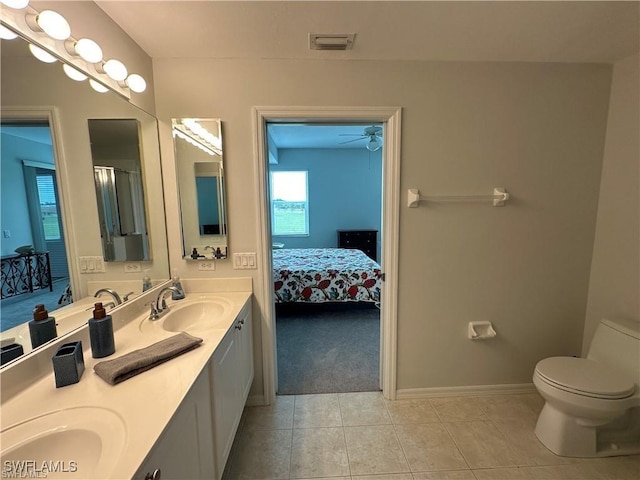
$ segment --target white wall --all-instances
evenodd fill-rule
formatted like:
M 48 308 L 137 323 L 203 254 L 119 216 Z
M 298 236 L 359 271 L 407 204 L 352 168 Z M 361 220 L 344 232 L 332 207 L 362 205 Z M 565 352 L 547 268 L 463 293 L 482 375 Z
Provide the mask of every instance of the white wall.
M 184 276 L 245 276 L 250 272 L 256 280 L 266 271 L 262 264 L 257 271 L 233 270 L 231 262 L 218 261 L 215 273 L 199 272 L 195 263 L 181 260 L 175 170 L 170 132 L 170 118 L 186 116 L 221 118 L 224 124 L 224 156 L 228 193 L 230 253 L 257 251 L 257 208 L 252 121 L 252 106 L 402 106 L 402 138 L 399 283 L 398 382 L 399 389 L 498 384 L 529 383 L 536 361 L 549 355 L 579 354 L 582 342 L 612 67 L 598 64 L 468 63 L 210 59 L 154 59 L 157 114 L 161 123 L 161 142 L 171 264 Z M 419 188 L 424 194 L 490 194 L 493 186 L 505 186 L 513 198 L 503 209 L 479 204 L 433 205 L 408 210 L 403 196 L 408 188 Z M 492 320 L 499 336 L 491 342 L 472 342 L 466 338 L 466 325 L 469 320 Z M 252 395 L 261 394 L 260 325 L 256 325 L 257 373 Z M 258 282 L 254 282 L 257 320 L 268 305 Z
M 583 342 L 583 353 L 586 353 L 597 324 L 601 318 L 621 318 L 640 321 L 640 168 L 640 103 L 639 92 L 640 78 L 639 57 L 635 55 L 618 62 L 614 66 L 600 192 L 587 310 Z

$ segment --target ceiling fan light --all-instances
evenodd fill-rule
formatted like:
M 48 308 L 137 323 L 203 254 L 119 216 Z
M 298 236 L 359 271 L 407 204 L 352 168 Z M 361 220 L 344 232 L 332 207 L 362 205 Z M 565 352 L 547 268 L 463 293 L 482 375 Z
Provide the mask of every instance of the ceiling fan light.
M 55 63 L 57 60 L 57 58 L 48 52 L 37 46 L 33 44 L 29 44 L 29 48 L 34 57 L 41 61 L 45 63 Z
M 381 147 L 381 143 L 375 135 L 372 135 L 370 140 L 367 144 L 366 147 L 369 151 L 373 152 L 379 150 Z

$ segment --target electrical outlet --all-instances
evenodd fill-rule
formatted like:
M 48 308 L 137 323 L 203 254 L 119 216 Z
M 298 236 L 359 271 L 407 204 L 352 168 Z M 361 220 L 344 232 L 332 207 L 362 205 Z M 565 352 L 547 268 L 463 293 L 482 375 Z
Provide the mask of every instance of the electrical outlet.
M 141 266 L 141 264 L 137 262 L 133 262 L 135 263 L 125 263 L 124 265 L 124 269 L 125 273 L 133 273 L 140 272 L 142 271 Z
M 198 264 L 198 270 L 203 271 L 211 271 L 215 270 L 215 263 L 212 261 L 199 261 Z

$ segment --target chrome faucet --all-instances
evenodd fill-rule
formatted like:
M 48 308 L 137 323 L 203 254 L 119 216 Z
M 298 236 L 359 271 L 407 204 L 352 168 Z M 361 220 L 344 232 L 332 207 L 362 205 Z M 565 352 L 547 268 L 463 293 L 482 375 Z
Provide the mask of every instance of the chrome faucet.
M 149 316 L 149 320 L 157 320 L 166 314 L 170 310 L 166 302 L 165 297 L 168 292 L 171 292 L 177 294 L 182 294 L 182 291 L 176 287 L 172 285 L 163 287 L 158 294 L 155 302 L 151 301 L 151 311 Z
M 95 292 L 94 297 L 99 297 L 103 293 L 107 293 L 111 295 L 113 299 L 116 306 L 122 304 L 122 300 L 118 293 L 114 290 L 110 288 L 101 288 Z

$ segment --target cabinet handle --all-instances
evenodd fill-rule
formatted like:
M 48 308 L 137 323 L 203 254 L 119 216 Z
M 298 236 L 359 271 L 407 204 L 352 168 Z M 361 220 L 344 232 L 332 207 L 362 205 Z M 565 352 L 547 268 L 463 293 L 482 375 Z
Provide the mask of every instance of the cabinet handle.
M 235 325 L 235 329 L 240 330 L 242 329 L 242 324 L 238 323 Z
M 152 474 L 151 472 L 147 473 L 144 480 L 161 480 L 161 470 L 159 469 L 155 469 Z

